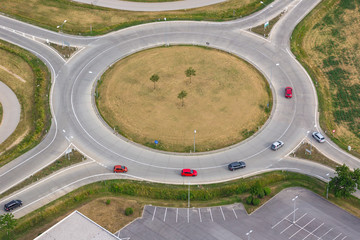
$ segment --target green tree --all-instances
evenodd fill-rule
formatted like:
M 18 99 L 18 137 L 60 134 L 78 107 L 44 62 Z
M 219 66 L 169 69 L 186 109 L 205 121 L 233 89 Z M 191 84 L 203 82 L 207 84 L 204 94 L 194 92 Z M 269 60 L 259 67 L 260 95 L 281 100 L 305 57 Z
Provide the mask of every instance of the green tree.
M 360 183 L 360 169 L 355 169 L 353 173 L 349 168 L 349 167 L 344 164 L 344 165 L 337 167 L 335 173 L 337 176 L 331 178 L 331 180 L 329 183 L 329 187 L 334 193 L 336 197 L 344 197 L 346 198 L 356 191 L 356 185 Z M 358 185 L 359 189 L 360 185 Z
M 158 82 L 159 78 L 158 74 L 153 74 L 150 78 L 150 79 L 154 84 L 154 90 L 155 88 L 155 83 Z
M 187 95 L 187 92 L 184 90 L 183 90 L 178 94 L 178 98 L 182 101 L 182 106 L 184 106 L 184 99 Z
M 7 214 L 0 215 L 0 228 L 2 232 L 4 228 L 5 229 L 7 233 L 8 239 L 9 237 L 9 231 L 13 229 L 16 225 L 18 220 L 14 219 L 14 215 L 11 213 L 5 213 Z
M 195 70 L 191 67 L 190 67 L 185 71 L 186 77 L 190 77 L 190 84 L 191 82 L 191 78 L 192 76 L 196 76 L 196 70 Z
M 264 190 L 260 182 L 258 181 L 256 181 L 254 185 L 251 186 L 250 190 L 250 194 L 255 197 L 262 196 L 263 198 L 264 194 Z

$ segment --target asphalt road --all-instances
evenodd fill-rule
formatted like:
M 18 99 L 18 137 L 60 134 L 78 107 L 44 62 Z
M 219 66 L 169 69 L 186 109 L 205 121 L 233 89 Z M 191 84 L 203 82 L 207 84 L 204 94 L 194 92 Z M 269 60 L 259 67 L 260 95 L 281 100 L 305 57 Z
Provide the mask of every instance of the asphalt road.
M 261 11 L 250 16 L 234 21 L 221 23 L 180 21 L 172 22 L 158 22 L 136 26 L 98 37 L 84 37 L 64 35 L 39 28 L 0 15 L 0 38 L 18 45 L 34 53 L 47 64 L 52 73 L 53 81 L 51 92 L 51 108 L 53 115 L 52 126 L 46 138 L 35 148 L 0 169 L 0 193 L 38 171 L 58 158 L 70 147 L 77 149 L 95 163 L 90 165 L 92 170 L 87 172 L 86 168 L 73 168 L 53 177 L 41 187 L 26 189 L 0 201 L 2 203 L 12 198 L 20 198 L 27 204 L 16 212 L 16 216 L 22 216 L 26 211 L 26 206 L 38 205 L 37 199 L 41 198 L 43 203 L 48 201 L 53 193 L 61 195 L 83 184 L 82 178 L 87 175 L 87 182 L 119 176 L 110 173 L 114 164 L 125 164 L 129 170 L 128 177 L 151 181 L 178 184 L 200 184 L 225 181 L 276 169 L 292 170 L 325 179 L 326 173 L 332 171 L 326 167 L 311 162 L 294 160 L 287 157 L 302 141 L 310 136 L 312 131 L 318 130 L 317 99 L 314 87 L 307 73 L 289 51 L 289 41 L 291 33 L 296 25 L 319 1 L 307 0 L 298 1 L 282 0 L 274 3 Z M 236 55 L 248 61 L 263 73 L 270 84 L 274 99 L 274 107 L 270 118 L 263 128 L 248 140 L 225 149 L 207 153 L 185 154 L 173 154 L 156 151 L 133 143 L 115 134 L 99 117 L 94 109 L 93 94 L 94 85 L 104 71 L 113 63 L 124 57 L 140 50 L 166 45 L 187 44 L 213 47 Z M 323 144 L 314 143 L 319 150 L 338 162 L 346 162 L 351 168 L 360 167 L 359 161 L 328 141 Z M 60 44 L 64 41 L 83 49 L 66 62 L 45 44 L 46 39 Z M 248 31 L 248 29 L 273 18 L 283 11 L 287 12 L 273 28 L 270 39 L 265 39 Z M 241 171 L 230 172 L 226 169 L 227 164 L 236 160 L 246 161 L 248 167 Z M 182 168 L 193 168 L 198 170 L 198 178 L 184 178 L 179 175 Z M 275 152 L 269 149 L 271 143 L 277 140 L 285 141 L 284 147 Z M 294 96 L 291 100 L 284 97 L 285 86 L 293 86 Z

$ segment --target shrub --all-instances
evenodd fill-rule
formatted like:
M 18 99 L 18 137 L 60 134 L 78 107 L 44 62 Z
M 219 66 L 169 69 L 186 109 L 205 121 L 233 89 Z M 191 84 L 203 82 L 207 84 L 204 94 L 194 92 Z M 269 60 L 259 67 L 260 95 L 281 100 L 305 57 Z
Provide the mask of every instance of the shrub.
M 252 203 L 254 206 L 258 206 L 260 203 L 260 199 L 256 198 L 253 198 Z
M 128 216 L 133 214 L 133 209 L 131 208 L 126 208 L 125 211 L 125 215 Z
M 264 190 L 265 196 L 267 196 L 271 194 L 271 189 L 269 187 L 265 187 Z
M 111 201 L 110 199 L 107 199 L 105 203 L 107 204 L 105 205 L 109 205 Z
M 256 181 L 254 185 L 251 186 L 250 191 L 250 192 L 253 196 L 257 196 L 261 194 L 262 191 L 263 193 L 263 189 L 261 185 L 260 181 Z
M 259 192 L 258 195 L 259 198 L 263 198 L 265 195 L 264 190 L 263 190 Z
M 251 195 L 246 198 L 246 203 L 250 205 L 252 204 L 253 198 Z

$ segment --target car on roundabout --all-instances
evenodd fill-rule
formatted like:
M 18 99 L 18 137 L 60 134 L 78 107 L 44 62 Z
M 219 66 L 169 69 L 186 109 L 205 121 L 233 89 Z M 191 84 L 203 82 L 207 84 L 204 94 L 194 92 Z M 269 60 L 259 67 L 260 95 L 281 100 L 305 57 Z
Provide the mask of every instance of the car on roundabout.
M 272 142 L 271 149 L 275 151 L 282 147 L 284 144 L 285 143 L 281 141 L 277 141 L 273 143 Z
M 325 142 L 325 138 L 321 133 L 317 132 L 313 132 L 312 134 L 313 138 L 319 142 L 320 143 L 321 143 Z
M 13 200 L 9 202 L 4 205 L 4 210 L 6 211 L 10 211 L 18 207 L 22 206 L 22 201 L 20 200 Z
M 286 87 L 285 90 L 285 97 L 288 98 L 292 98 L 292 94 L 293 90 L 291 87 Z
M 231 171 L 237 170 L 240 169 L 247 167 L 246 166 L 245 162 L 241 161 L 237 161 L 239 162 L 233 162 L 228 165 L 228 169 Z
M 126 173 L 128 170 L 126 166 L 120 165 L 115 165 L 113 171 L 115 173 Z
M 183 169 L 181 172 L 181 176 L 190 176 L 194 177 L 197 176 L 197 172 L 196 170 L 188 169 Z

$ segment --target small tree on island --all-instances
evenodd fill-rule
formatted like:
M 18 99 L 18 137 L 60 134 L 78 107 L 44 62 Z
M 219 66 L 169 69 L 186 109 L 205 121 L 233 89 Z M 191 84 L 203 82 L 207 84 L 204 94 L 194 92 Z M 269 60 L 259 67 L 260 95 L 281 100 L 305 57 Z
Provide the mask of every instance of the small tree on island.
M 190 84 L 191 82 L 191 78 L 192 76 L 196 76 L 196 70 L 195 70 L 191 67 L 190 67 L 185 71 L 186 77 L 190 77 Z
M 182 106 L 184 106 L 184 100 L 183 99 L 187 96 L 187 92 L 184 90 L 183 90 L 178 94 L 178 98 L 182 101 Z
M 154 84 L 154 90 L 155 88 L 155 84 L 159 79 L 159 78 L 158 74 L 153 74 L 150 78 L 150 79 Z

